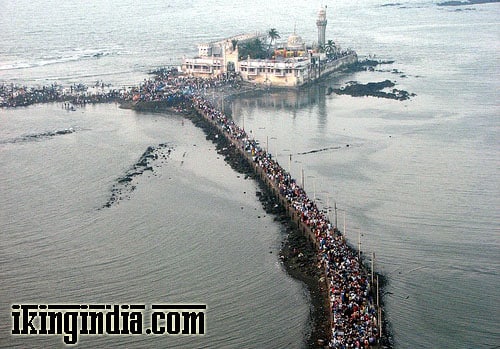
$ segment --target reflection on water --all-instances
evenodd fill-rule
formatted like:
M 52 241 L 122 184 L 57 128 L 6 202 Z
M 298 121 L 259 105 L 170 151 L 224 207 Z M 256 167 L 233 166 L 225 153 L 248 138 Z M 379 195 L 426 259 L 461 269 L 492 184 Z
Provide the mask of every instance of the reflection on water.
M 282 109 L 294 112 L 306 108 L 317 105 L 325 107 L 326 92 L 327 88 L 324 84 L 317 84 L 295 89 L 274 89 L 265 91 L 251 92 L 237 98 L 230 103 L 230 108 L 227 108 L 229 113 L 240 114 L 241 109 L 246 109 L 251 111 L 257 108 L 262 109 L 280 110 Z

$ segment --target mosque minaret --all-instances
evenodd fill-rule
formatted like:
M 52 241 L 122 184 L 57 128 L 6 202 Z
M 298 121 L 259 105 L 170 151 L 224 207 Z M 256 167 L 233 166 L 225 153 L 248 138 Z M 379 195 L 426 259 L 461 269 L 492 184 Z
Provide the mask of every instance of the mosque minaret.
M 316 22 L 316 23 L 318 30 L 318 46 L 322 46 L 326 43 L 325 37 L 327 21 L 326 16 L 326 8 L 322 7 L 319 12 L 318 14 L 318 18 Z

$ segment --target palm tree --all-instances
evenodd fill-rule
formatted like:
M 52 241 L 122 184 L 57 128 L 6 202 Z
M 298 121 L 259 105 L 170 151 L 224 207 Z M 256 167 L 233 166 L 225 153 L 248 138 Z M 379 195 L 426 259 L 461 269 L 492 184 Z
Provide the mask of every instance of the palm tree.
M 328 41 L 324 46 L 325 51 L 328 57 L 329 57 L 333 56 L 337 48 L 335 42 L 334 44 L 333 40 L 328 40 Z
M 235 50 L 238 43 L 238 40 L 237 39 L 233 39 L 231 40 L 233 52 Z
M 254 38 L 256 39 L 243 43 L 245 44 L 238 45 L 239 49 L 239 59 L 245 59 L 249 56 L 253 59 L 262 59 L 266 57 L 266 54 L 265 49 L 262 42 L 259 38 Z
M 270 49 L 272 45 L 275 41 L 275 40 L 280 38 L 280 36 L 278 32 L 275 28 L 271 28 L 268 32 L 268 38 L 270 39 L 268 49 L 268 54 L 270 53 Z

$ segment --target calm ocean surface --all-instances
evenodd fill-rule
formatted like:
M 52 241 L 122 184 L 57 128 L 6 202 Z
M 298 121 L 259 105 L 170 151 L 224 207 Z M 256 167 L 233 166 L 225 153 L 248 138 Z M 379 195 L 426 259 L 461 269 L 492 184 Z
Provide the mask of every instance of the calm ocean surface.
M 323 205 L 336 201 L 339 208 L 339 225 L 342 230 L 345 211 L 348 239 L 356 246 L 360 234 L 362 251 L 368 260 L 376 253 L 376 269 L 389 277 L 384 299 L 397 348 L 492 348 L 500 346 L 500 278 L 499 99 L 500 83 L 500 3 L 457 7 L 436 6 L 438 1 L 341 1 L 327 2 L 327 38 L 356 50 L 361 57 L 371 55 L 395 63 L 378 66 L 377 71 L 332 76 L 328 81 L 299 92 L 270 93 L 257 98 L 239 98 L 227 105 L 237 123 L 251 131 L 297 179 L 304 170 L 306 191 Z M 137 113 L 110 104 L 85 107 L 69 113 L 56 103 L 0 111 L 0 347 L 62 347 L 62 337 L 12 337 L 10 309 L 12 303 L 207 303 L 207 334 L 203 337 L 80 337 L 78 347 L 301 348 L 308 330 L 309 300 L 303 285 L 287 276 L 277 257 L 284 234 L 280 225 L 264 212 L 254 193 L 258 187 L 229 168 L 200 130 L 178 115 Z M 196 44 L 237 34 L 276 28 L 285 40 L 295 29 L 308 43 L 317 40 L 315 22 L 320 2 L 251 1 L 85 1 L 1 1 L 0 28 L 0 82 L 33 85 L 106 82 L 119 86 L 135 85 L 147 77 L 146 72 L 159 66 L 179 64 L 182 57 L 196 55 Z M 110 198 L 112 185 L 131 168 L 148 146 L 168 143 L 173 149 L 169 158 L 156 161 L 154 173 L 146 172 L 136 180 L 136 190 L 110 209 L 98 209 Z M 326 95 L 326 89 L 354 80 L 362 83 L 392 79 L 398 88 L 417 95 L 408 101 Z M 48 137 L 26 137 L 72 127 L 75 133 Z

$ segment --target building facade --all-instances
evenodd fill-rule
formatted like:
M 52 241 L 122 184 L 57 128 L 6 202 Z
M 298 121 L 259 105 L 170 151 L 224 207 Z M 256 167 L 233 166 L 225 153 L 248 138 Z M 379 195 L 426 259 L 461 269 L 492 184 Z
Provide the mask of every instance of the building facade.
M 254 34 L 245 34 L 236 36 L 220 41 L 198 45 L 198 56 L 194 58 L 187 58 L 183 60 L 181 68 L 184 73 L 191 76 L 210 77 L 231 73 L 238 73 L 244 81 L 271 87 L 298 87 L 316 80 L 321 77 L 334 71 L 346 64 L 354 63 L 357 59 L 357 54 L 353 51 L 342 52 L 333 60 L 329 58 L 319 49 L 324 46 L 327 21 L 325 8 L 321 8 L 316 22 L 318 30 L 318 44 L 314 46 L 307 46 L 302 38 L 294 32 L 285 43 L 276 47 L 273 56 L 269 59 L 253 59 L 247 58 L 239 59 L 238 43 L 256 39 L 266 40 L 266 37 L 258 33 Z

